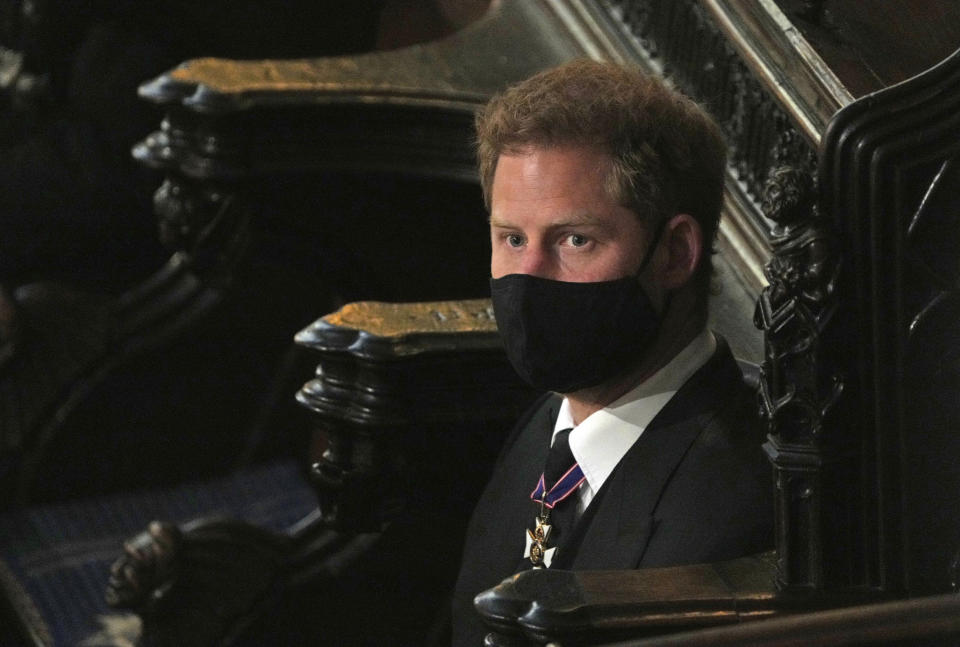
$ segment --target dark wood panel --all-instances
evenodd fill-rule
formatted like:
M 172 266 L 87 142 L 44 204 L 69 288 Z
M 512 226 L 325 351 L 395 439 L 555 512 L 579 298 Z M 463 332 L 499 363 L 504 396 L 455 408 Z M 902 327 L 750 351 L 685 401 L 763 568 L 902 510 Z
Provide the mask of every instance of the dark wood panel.
M 861 96 L 915 76 L 942 60 L 960 46 L 960 4 L 952 0 L 915 0 L 892 2 L 884 0 L 775 0 L 848 88 L 854 96 Z

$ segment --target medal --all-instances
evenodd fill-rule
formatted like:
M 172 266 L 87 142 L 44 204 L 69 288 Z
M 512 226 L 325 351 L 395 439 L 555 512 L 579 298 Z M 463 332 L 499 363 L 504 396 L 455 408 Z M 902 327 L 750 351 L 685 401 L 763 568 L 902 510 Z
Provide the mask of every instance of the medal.
M 526 549 L 524 555 L 525 558 L 529 558 L 534 568 L 550 567 L 556 547 L 547 548 L 546 543 L 549 537 L 551 526 L 547 522 L 548 518 L 537 516 L 534 521 L 534 528 L 526 530 Z
M 523 557 L 529 558 L 534 568 L 549 567 L 556 548 L 546 548 L 552 527 L 549 523 L 550 509 L 545 507 L 545 503 L 541 497 L 540 504 L 540 511 L 534 520 L 534 529 L 526 529 L 526 549 Z
M 525 536 L 526 546 L 524 558 L 529 558 L 534 568 L 550 567 L 557 547 L 546 547 L 552 527 L 549 523 L 549 514 L 556 504 L 565 499 L 581 485 L 585 478 L 578 464 L 574 464 L 557 482 L 549 491 L 545 491 L 544 476 L 540 477 L 537 486 L 530 496 L 534 501 L 539 503 L 539 514 L 535 517 L 533 529 L 527 529 Z

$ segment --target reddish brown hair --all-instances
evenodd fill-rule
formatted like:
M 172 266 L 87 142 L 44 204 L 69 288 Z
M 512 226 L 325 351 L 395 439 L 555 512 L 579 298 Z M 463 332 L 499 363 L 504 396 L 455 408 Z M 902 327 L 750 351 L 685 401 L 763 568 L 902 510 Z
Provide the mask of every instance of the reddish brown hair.
M 608 187 L 613 198 L 651 224 L 678 213 L 688 213 L 697 220 L 704 234 L 705 252 L 697 273 L 705 301 L 711 271 L 710 252 L 717 229 L 722 202 L 726 147 L 719 127 L 701 106 L 668 86 L 662 79 L 646 74 L 635 67 L 580 59 L 540 73 L 494 96 L 476 116 L 480 180 L 488 207 L 498 158 L 502 153 L 521 153 L 528 149 L 574 145 L 597 147 L 611 156 L 613 162 Z

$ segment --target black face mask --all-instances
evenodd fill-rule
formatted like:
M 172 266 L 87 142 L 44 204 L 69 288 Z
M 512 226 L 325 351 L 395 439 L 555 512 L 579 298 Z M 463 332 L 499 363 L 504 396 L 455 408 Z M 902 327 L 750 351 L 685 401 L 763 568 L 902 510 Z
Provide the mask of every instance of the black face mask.
M 568 393 L 596 385 L 631 370 L 653 341 L 659 328 L 660 318 L 635 275 L 609 281 L 584 283 L 558 281 L 525 274 L 511 274 L 491 281 L 491 294 L 496 320 L 510 362 L 521 377 L 534 387 L 561 393 Z M 645 268 L 659 239 L 662 227 L 657 232 L 637 274 Z

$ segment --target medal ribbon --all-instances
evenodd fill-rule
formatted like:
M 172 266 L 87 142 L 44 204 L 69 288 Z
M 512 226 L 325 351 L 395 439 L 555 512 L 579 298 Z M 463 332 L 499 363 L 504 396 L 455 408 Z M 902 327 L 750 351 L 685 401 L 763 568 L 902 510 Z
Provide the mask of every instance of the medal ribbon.
M 542 502 L 545 507 L 553 509 L 556 504 L 565 499 L 581 485 L 585 477 L 579 465 L 575 463 L 553 486 L 550 490 L 545 493 L 545 486 L 543 473 L 541 475 L 537 485 L 533 492 L 530 494 L 530 498 L 536 502 Z

